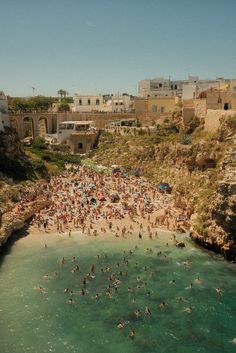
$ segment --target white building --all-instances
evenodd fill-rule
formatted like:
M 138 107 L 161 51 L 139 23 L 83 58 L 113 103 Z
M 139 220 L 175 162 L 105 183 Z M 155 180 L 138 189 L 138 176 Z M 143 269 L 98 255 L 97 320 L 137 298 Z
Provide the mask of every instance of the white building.
M 79 93 L 75 93 L 74 98 L 74 103 L 72 109 L 73 112 L 89 113 L 96 112 L 101 112 L 103 107 L 103 96 L 101 95 L 82 95 L 78 92 Z
M 139 96 L 145 98 L 149 97 L 168 96 L 177 96 L 182 97 L 183 100 L 192 99 L 199 95 L 202 92 L 211 88 L 217 88 L 222 89 L 227 86 L 232 92 L 236 92 L 236 79 L 217 78 L 213 80 L 200 80 L 198 76 L 189 76 L 187 80 L 175 80 L 165 79 L 162 77 L 160 77 L 148 80 L 143 80 L 139 81 L 138 86 L 138 92 Z
M 49 134 L 45 135 L 45 139 L 46 143 L 47 143 L 53 147 L 60 145 L 65 151 L 69 149 L 73 153 L 87 153 L 93 146 L 95 142 L 97 137 L 98 131 L 93 125 L 93 121 L 66 121 L 58 123 L 58 129 L 56 134 Z
M 108 95 L 104 96 L 100 95 L 82 95 L 79 93 L 74 94 L 74 103 L 72 109 L 73 112 L 88 113 L 94 113 L 98 112 L 103 113 L 116 113 L 129 112 L 131 109 L 131 96 L 127 94 L 119 94 L 119 93 L 112 95 Z
M 128 95 L 124 95 L 116 94 L 112 96 L 111 97 L 111 102 L 112 112 L 116 113 L 129 112 L 131 111 L 131 97 Z
M 213 80 L 198 80 L 193 83 L 187 83 L 183 84 L 183 85 L 182 99 L 185 100 L 198 98 L 201 93 L 210 89 L 224 90 L 228 90 L 232 92 L 236 92 L 236 79 L 231 79 L 217 78 Z
M 180 96 L 182 92 L 182 85 L 183 81 L 178 81 L 176 80 L 174 81 L 170 79 L 166 79 L 162 77 L 158 77 L 156 78 L 143 80 L 139 81 L 138 86 L 138 95 L 143 98 L 159 96 Z
M 6 127 L 10 127 L 10 123 L 8 115 L 8 107 L 7 98 L 1 90 L 0 93 L 0 131 L 4 131 L 5 126 Z

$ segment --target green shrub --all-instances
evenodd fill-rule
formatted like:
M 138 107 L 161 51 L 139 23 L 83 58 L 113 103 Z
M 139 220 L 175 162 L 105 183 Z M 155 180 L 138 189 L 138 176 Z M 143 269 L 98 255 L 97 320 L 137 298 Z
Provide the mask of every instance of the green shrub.
M 191 139 L 189 135 L 184 134 L 184 136 L 183 134 L 180 138 L 180 143 L 183 145 L 190 145 L 191 143 Z
M 38 137 L 34 139 L 31 146 L 36 149 L 40 149 L 43 150 L 47 149 L 47 144 L 46 146 L 45 141 L 43 137 Z

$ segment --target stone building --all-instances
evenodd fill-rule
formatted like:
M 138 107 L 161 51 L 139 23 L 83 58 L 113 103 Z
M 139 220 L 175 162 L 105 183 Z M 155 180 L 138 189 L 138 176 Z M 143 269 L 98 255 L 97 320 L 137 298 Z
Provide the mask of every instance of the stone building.
M 236 92 L 232 92 L 229 90 L 223 90 L 211 89 L 204 92 L 202 92 L 198 98 L 192 101 L 196 116 L 200 117 L 201 118 L 205 118 L 208 110 L 231 111 L 235 111 L 235 115 L 236 113 Z

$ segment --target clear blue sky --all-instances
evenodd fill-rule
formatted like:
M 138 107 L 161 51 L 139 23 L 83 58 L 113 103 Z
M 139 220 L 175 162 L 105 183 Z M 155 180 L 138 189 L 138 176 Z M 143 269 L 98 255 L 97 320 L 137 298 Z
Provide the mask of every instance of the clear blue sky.
M 6 94 L 14 96 L 26 96 L 32 94 L 31 86 L 36 87 L 36 94 L 55 95 L 58 89 L 66 89 L 71 95 L 78 90 L 84 93 L 126 92 L 136 94 L 138 81 L 142 79 L 163 76 L 175 79 L 187 78 L 188 74 L 198 75 L 202 78 L 214 78 L 218 76 L 236 77 L 236 0 L 108 0 L 1 0 L 0 5 L 0 90 L 4 90 Z

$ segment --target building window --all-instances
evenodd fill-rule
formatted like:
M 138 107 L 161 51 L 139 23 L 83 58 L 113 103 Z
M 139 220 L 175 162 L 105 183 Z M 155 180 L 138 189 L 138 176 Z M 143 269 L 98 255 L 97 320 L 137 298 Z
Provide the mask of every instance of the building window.
M 174 86 L 176 91 L 178 88 L 177 84 L 174 84 L 176 85 Z
M 100 104 L 100 100 L 98 99 L 96 99 L 96 105 L 99 105 Z
M 164 107 L 161 107 L 160 110 L 161 113 L 164 113 Z
M 162 83 L 159 83 L 159 88 L 162 88 Z
M 79 150 L 83 149 L 83 143 L 79 142 L 78 144 L 78 148 Z
M 88 105 L 92 104 L 91 103 L 91 100 L 89 98 L 88 100 Z
M 79 105 L 82 105 L 82 99 L 79 99 Z
M 153 105 L 152 108 L 152 112 L 155 113 L 157 112 L 157 105 Z

